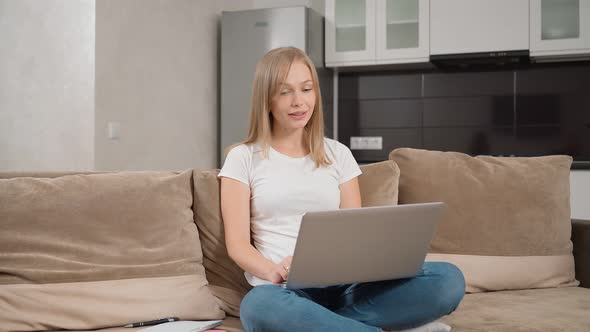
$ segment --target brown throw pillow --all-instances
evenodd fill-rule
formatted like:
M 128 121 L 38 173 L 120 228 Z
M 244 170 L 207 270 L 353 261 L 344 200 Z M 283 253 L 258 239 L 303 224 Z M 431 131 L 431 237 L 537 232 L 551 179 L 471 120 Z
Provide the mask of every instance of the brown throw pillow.
M 3 329 L 14 331 L 53 330 L 63 329 L 82 330 L 121 326 L 133 322 L 176 316 L 182 319 L 222 319 L 224 314 L 207 287 L 197 228 L 193 223 L 191 183 L 192 171 L 180 172 L 130 172 L 63 176 L 51 179 L 24 177 L 0 180 L 0 303 L 0 321 Z
M 551 156 L 526 158 L 510 157 L 473 157 L 460 153 L 419 150 L 403 148 L 392 151 L 389 156 L 400 168 L 399 204 L 440 201 L 445 202 L 447 206 L 434 239 L 427 259 L 452 262 L 462 270 L 466 278 L 468 292 L 495 290 L 541 288 L 578 285 L 574 275 L 574 263 L 572 253 L 569 190 L 569 180 L 572 158 L 568 156 Z

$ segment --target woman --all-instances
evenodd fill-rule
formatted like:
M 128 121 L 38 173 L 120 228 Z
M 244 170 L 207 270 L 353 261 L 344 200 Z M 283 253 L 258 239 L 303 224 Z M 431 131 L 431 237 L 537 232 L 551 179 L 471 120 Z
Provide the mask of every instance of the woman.
M 245 331 L 380 331 L 384 329 L 406 329 L 424 325 L 455 310 L 463 296 L 465 287 L 462 274 L 455 266 L 445 263 L 425 263 L 420 273 L 414 278 L 296 290 L 289 290 L 276 285 L 287 280 L 291 261 L 302 216 L 305 212 L 361 207 L 358 178 L 361 172 L 349 149 L 344 144 L 323 137 L 323 117 L 317 73 L 310 59 L 299 49 L 289 47 L 271 50 L 257 64 L 253 85 L 249 133 L 246 140 L 230 149 L 221 172 L 221 204 L 228 254 L 244 271 L 248 282 L 255 287 L 243 298 L 240 311 L 241 318 Z M 429 332 L 434 327 L 449 328 L 446 324 L 429 324 Z

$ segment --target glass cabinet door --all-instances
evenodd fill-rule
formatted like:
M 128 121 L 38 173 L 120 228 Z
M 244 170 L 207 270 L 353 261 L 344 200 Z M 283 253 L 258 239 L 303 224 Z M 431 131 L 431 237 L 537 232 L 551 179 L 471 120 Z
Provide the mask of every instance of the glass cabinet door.
M 341 0 L 335 2 L 335 22 L 336 38 L 335 42 L 336 46 L 336 52 L 359 51 L 366 50 L 366 37 L 367 31 L 366 8 L 366 0 Z
M 428 36 L 429 18 L 429 4 L 428 0 L 378 0 L 377 7 L 377 24 L 376 28 L 377 42 L 377 58 L 378 62 L 386 62 L 390 63 L 403 62 L 414 62 L 427 61 L 429 56 L 428 48 L 429 40 Z
M 590 47 L 590 1 L 584 0 L 531 0 L 530 5 L 530 44 L 532 56 L 542 55 L 577 54 L 587 52 Z
M 386 0 L 386 8 L 385 12 L 386 18 L 386 49 L 392 49 L 415 48 L 419 46 L 419 15 L 418 17 L 419 6 L 418 2 L 414 0 Z
M 579 39 L 580 37 L 580 0 L 561 0 L 557 1 L 553 0 L 541 0 L 541 40 L 572 39 L 570 38 Z
M 374 16 L 375 0 L 331 0 L 333 1 L 326 1 L 326 62 L 327 66 L 342 66 L 349 65 L 372 64 L 374 61 L 375 49 L 374 42 Z

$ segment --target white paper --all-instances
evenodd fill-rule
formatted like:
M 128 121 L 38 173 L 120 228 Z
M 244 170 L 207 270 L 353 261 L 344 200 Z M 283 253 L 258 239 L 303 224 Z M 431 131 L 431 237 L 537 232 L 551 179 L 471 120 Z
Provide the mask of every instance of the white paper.
M 203 331 L 214 328 L 222 324 L 222 320 L 211 320 L 209 321 L 179 321 L 171 322 L 160 324 L 140 330 L 140 331 L 145 332 L 198 332 Z

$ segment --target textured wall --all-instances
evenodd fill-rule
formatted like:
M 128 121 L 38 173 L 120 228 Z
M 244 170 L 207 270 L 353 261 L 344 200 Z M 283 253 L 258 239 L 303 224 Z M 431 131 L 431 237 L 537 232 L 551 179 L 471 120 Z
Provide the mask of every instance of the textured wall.
M 90 0 L 71 1 L 67 0 L 0 0 L 0 170 L 91 170 L 94 166 L 94 43 L 95 2 Z

